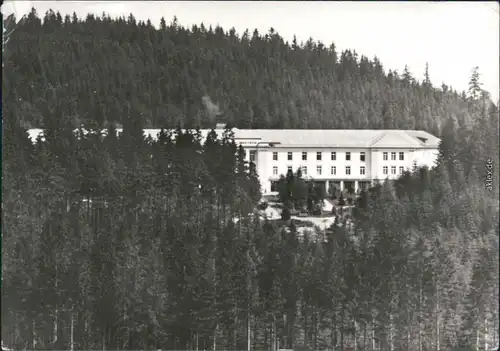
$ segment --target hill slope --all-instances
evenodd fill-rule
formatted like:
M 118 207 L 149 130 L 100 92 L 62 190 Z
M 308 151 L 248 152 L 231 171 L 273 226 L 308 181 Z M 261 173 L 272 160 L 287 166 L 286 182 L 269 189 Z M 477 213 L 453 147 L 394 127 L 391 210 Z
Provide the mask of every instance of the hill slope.
M 144 127 L 174 127 L 180 124 L 186 127 L 212 127 L 214 114 L 218 105 L 228 122 L 240 128 L 398 128 L 421 129 L 438 134 L 443 123 L 450 117 L 457 121 L 469 123 L 473 118 L 467 109 L 466 100 L 444 85 L 438 89 L 432 87 L 429 76 L 426 82 L 416 82 L 409 71 L 399 73 L 385 70 L 377 59 L 369 59 L 352 51 L 337 52 L 334 43 L 328 47 L 312 40 L 300 45 L 296 42 L 287 43 L 272 29 L 267 33 L 247 32 L 239 38 L 233 30 L 226 31 L 222 28 L 205 28 L 203 24 L 187 29 L 174 22 L 168 25 L 163 21 L 158 31 L 149 23 L 137 22 L 132 15 L 127 19 L 98 18 L 90 15 L 83 21 L 74 16 L 64 18 L 58 13 L 48 12 L 42 22 L 34 10 L 13 33 L 7 47 L 6 70 L 4 77 L 4 113 L 22 118 L 25 127 L 39 127 L 50 124 L 49 120 L 69 119 L 74 125 L 94 118 L 98 123 L 115 122 L 122 123 L 127 116 L 139 117 Z

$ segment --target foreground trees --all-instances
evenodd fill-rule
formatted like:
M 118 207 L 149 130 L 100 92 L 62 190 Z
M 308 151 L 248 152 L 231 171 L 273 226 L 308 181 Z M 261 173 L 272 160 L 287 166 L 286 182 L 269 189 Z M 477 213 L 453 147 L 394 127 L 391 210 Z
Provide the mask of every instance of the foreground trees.
M 126 129 L 119 138 L 111 131 L 101 138 L 96 131 L 75 136 L 66 128 L 47 131 L 45 140 L 32 146 L 25 133 L 11 121 L 6 121 L 4 189 L 2 300 L 2 339 L 12 347 L 42 349 L 147 349 L 152 348 L 175 349 L 273 349 L 305 344 L 314 349 L 406 350 L 447 349 L 462 345 L 482 350 L 498 341 L 498 199 L 488 188 L 463 177 L 464 162 L 447 158 L 460 150 L 450 134 L 442 144 L 438 168 L 431 170 L 421 169 L 361 194 L 354 215 L 354 226 L 338 219 L 323 242 L 299 241 L 294 223 L 287 229 L 251 216 L 260 196 L 254 167 L 245 164 L 243 150 L 237 148 L 228 130 L 220 138 L 212 131 L 204 143 L 196 130 L 161 131 L 157 140 L 140 136 L 135 129 Z M 458 170 L 448 170 L 451 161 Z
M 302 178 L 302 173 L 299 168 L 295 174 L 290 170 L 285 176 L 281 175 L 276 185 L 280 202 L 288 209 L 294 209 L 297 211 L 304 211 L 306 210 L 311 213 L 315 211 L 315 209 L 321 209 L 323 206 L 323 201 L 325 198 L 325 189 L 323 185 L 317 184 L 312 181 L 308 181 Z

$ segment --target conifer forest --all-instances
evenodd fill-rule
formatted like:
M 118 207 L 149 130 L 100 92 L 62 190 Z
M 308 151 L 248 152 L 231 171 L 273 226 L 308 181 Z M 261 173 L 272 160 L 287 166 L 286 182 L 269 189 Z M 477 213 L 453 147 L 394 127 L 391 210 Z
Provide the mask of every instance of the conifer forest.
M 62 16 L 51 11 L 38 15 L 34 9 L 14 29 L 4 47 L 2 89 L 2 343 L 15 350 L 224 350 L 441 351 L 490 350 L 499 340 L 499 175 L 498 106 L 481 87 L 480 68 L 473 70 L 468 91 L 460 92 L 442 82 L 433 82 L 427 66 L 424 81 L 417 81 L 407 67 L 402 73 L 383 66 L 379 60 L 313 40 L 286 42 L 275 29 L 237 34 L 234 29 L 200 25 L 185 28 L 175 19 L 155 27 L 149 21 L 103 16 Z M 221 136 L 212 131 L 204 141 L 199 129 L 213 129 L 217 118 L 223 118 L 229 127 L 269 129 L 423 129 L 441 138 L 437 167 L 413 170 L 394 181 L 377 184 L 357 198 L 350 223 L 340 215 L 322 240 L 299 239 L 295 221 L 262 219 L 254 214 L 262 197 L 255 166 L 244 161 L 244 150 L 237 146 L 228 127 Z M 44 139 L 30 140 L 27 129 L 44 128 Z M 157 139 L 143 136 L 143 128 L 163 129 Z M 493 182 L 486 180 L 491 169 Z

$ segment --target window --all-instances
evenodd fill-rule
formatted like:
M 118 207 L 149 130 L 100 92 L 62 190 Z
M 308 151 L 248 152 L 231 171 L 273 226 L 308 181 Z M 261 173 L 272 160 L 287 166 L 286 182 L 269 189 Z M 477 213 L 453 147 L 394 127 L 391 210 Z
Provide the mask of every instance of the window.
M 360 175 L 365 175 L 365 168 L 366 167 L 362 166 L 360 168 Z
M 249 154 L 250 163 L 251 162 L 255 162 L 256 156 L 256 151 L 252 150 L 251 150 Z
M 352 160 L 351 159 L 351 154 L 350 152 L 346 152 L 345 156 L 345 160 L 348 161 Z
M 332 161 L 336 161 L 336 152 L 331 152 L 331 159 Z
M 302 160 L 305 161 L 307 160 L 307 152 L 302 152 Z
M 404 168 L 405 167 L 401 166 L 399 168 L 399 173 L 401 176 L 404 172 Z
M 336 175 L 336 166 L 331 166 L 331 173 L 332 175 Z
M 388 153 L 387 152 L 383 152 L 383 160 L 386 161 L 388 160 Z
M 403 161 L 404 159 L 404 152 L 399 152 L 399 160 Z
M 278 161 L 278 153 L 277 152 L 273 152 L 273 159 L 274 161 Z
M 302 166 L 301 168 L 302 176 L 307 176 L 307 168 L 306 166 Z
M 351 167 L 350 166 L 346 166 L 346 167 L 345 171 L 346 175 L 350 175 L 351 173 Z
M 322 174 L 322 167 L 321 166 L 317 166 L 317 174 L 320 175 Z
M 387 166 L 383 166 L 383 174 L 386 175 L 388 174 L 388 167 Z
M 366 153 L 362 152 L 360 154 L 360 161 L 365 162 L 365 154 Z
M 287 154 L 287 158 L 290 162 L 293 158 L 292 155 L 292 152 L 288 152 Z
M 319 161 L 323 160 L 322 159 L 322 152 L 317 152 L 316 159 Z
M 278 175 L 278 167 L 277 166 L 273 166 L 273 175 Z
M 396 152 L 391 152 L 391 160 L 396 160 Z
M 292 172 L 293 172 L 293 170 L 292 166 L 288 166 L 287 169 L 287 173 Z
M 391 166 L 391 174 L 394 175 L 396 174 L 396 166 Z

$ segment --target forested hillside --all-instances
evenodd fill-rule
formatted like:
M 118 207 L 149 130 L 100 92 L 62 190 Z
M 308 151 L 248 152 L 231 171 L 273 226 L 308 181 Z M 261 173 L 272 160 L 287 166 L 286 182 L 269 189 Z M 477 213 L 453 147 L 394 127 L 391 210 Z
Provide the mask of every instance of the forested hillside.
M 7 44 L 3 83 L 2 257 L 2 341 L 11 347 L 33 349 L 72 349 L 273 350 L 304 345 L 313 350 L 376 350 L 405 351 L 485 350 L 499 341 L 498 111 L 481 89 L 478 75 L 472 75 L 469 93 L 458 94 L 444 85 L 436 89 L 429 78 L 417 83 L 407 71 L 400 75 L 383 68 L 379 62 L 315 43 L 286 45 L 277 33 L 243 35 L 198 26 L 188 30 L 175 23 L 157 28 L 133 20 L 87 17 L 84 21 L 49 13 L 42 22 L 33 11 L 15 30 Z M 261 196 L 254 166 L 245 164 L 228 128 L 220 139 L 214 133 L 204 142 L 195 127 L 213 127 L 215 108 L 209 99 L 218 104 L 228 123 L 241 128 L 422 128 L 442 137 L 438 166 L 432 170 L 421 169 L 362 193 L 354 211 L 353 228 L 340 216 L 324 240 L 300 242 L 294 222 L 262 221 L 251 214 Z M 161 133 L 157 141 L 142 136 L 142 127 L 192 128 Z M 25 130 L 29 127 L 44 127 L 46 140 L 32 144 Z M 119 138 L 112 131 L 118 123 L 125 129 Z M 73 129 L 83 126 L 90 133 L 74 135 Z M 108 126 L 111 132 L 102 138 L 97 131 Z
M 439 134 L 439 127 L 450 117 L 462 122 L 472 122 L 473 116 L 468 112 L 466 100 L 438 81 L 439 89 L 433 89 L 429 75 L 424 82 L 416 82 L 408 70 L 398 73 L 383 67 L 377 59 L 360 56 L 352 51 L 337 52 L 334 44 L 327 45 L 310 40 L 302 45 L 296 42 L 287 43 L 271 28 L 268 33 L 247 32 L 238 38 L 234 30 L 196 26 L 185 28 L 174 22 L 168 25 L 163 21 L 158 31 L 149 23 L 137 22 L 132 15 L 127 19 L 100 18 L 89 15 L 83 22 L 75 16 L 63 18 L 57 13 L 47 13 L 43 21 L 32 12 L 11 35 L 4 75 L 4 113 L 16 115 L 32 128 L 48 125 L 47 115 L 57 119 L 65 118 L 76 124 L 90 120 L 121 123 L 128 117 L 140 118 L 144 126 L 152 128 L 184 126 L 189 127 L 211 127 L 202 102 L 202 96 L 209 96 L 222 110 L 230 123 L 239 128 L 393 128 L 422 129 Z

